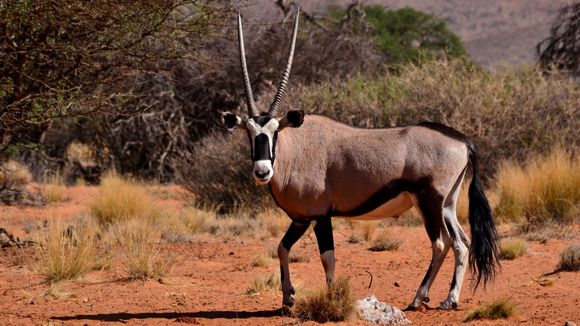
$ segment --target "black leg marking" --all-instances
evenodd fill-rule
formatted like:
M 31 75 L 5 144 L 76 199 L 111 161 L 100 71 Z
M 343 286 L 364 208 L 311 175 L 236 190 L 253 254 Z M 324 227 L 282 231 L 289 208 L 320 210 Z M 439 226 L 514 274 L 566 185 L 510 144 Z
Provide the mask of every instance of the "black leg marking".
M 310 222 L 308 222 L 301 224 L 294 222 L 292 222 L 286 233 L 282 239 L 281 242 L 285 249 L 289 251 L 294 244 L 302 237 L 310 225 Z
M 437 194 L 419 194 L 419 207 L 423 214 L 424 218 L 425 227 L 431 242 L 435 242 L 440 237 L 441 233 L 441 229 L 443 221 L 442 210 L 442 205 L 443 197 Z
M 316 236 L 319 249 L 321 255 L 325 253 L 326 251 L 330 250 L 334 250 L 334 244 L 331 219 L 330 217 L 325 217 L 317 220 L 314 230 Z

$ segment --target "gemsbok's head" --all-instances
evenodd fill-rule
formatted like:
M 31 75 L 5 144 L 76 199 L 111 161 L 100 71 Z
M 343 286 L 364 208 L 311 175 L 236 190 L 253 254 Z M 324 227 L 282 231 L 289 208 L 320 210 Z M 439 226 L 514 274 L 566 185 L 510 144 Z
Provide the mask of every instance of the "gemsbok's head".
M 222 112 L 222 121 L 227 129 L 241 128 L 246 130 L 248 135 L 251 147 L 251 158 L 253 162 L 253 176 L 256 182 L 261 185 L 267 184 L 273 178 L 276 155 L 275 151 L 278 132 L 287 127 L 291 127 L 296 128 L 302 125 L 304 117 L 304 110 L 291 110 L 281 117 L 277 116 L 277 112 L 283 98 L 287 85 L 292 64 L 299 22 L 299 7 L 295 13 L 293 31 L 286 65 L 274 99 L 267 112 L 260 112 L 256 106 L 253 95 L 246 64 L 241 15 L 238 15 L 238 29 L 240 60 L 243 76 L 246 101 L 249 115 L 248 119 L 243 119 L 231 112 Z

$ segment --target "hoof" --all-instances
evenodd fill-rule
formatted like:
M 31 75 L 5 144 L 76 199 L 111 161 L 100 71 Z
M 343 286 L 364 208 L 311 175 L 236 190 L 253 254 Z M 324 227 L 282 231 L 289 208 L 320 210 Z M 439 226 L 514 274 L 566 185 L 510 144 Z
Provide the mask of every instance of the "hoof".
M 446 310 L 457 309 L 458 305 L 456 302 L 452 302 L 444 301 L 446 302 L 442 302 L 437 308 L 439 310 Z
M 290 307 L 286 306 L 283 306 L 280 310 L 282 316 L 286 316 L 291 317 L 293 316 L 293 313 Z
M 283 298 L 283 300 L 282 304 L 283 308 L 285 307 L 290 308 L 294 306 L 295 300 L 293 295 L 289 295 L 288 297 Z
M 403 311 L 415 311 L 419 310 L 419 306 L 415 306 L 411 304 L 409 305 L 405 308 L 404 307 Z
M 413 304 L 408 305 L 403 311 L 420 311 L 422 312 L 431 309 L 425 303 L 421 303 L 421 304 L 417 306 Z
M 283 308 L 285 307 L 292 308 L 295 302 L 294 296 L 295 294 L 295 290 L 292 286 L 289 291 L 283 291 L 283 300 L 282 304 Z

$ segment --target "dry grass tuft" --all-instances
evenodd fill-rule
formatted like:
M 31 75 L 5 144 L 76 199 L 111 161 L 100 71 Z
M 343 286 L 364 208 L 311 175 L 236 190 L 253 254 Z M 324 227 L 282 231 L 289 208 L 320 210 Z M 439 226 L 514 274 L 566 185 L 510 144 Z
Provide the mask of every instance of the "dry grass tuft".
M 512 302 L 508 299 L 499 299 L 493 302 L 469 311 L 467 313 L 465 321 L 468 321 L 484 319 L 505 319 L 515 314 L 517 310 L 517 306 Z
M 277 291 L 281 290 L 281 281 L 279 273 L 272 273 L 265 277 L 256 277 L 252 282 L 250 286 L 246 289 L 245 293 L 248 295 L 254 295 L 266 292 Z
M 43 193 L 46 199 L 47 203 L 51 204 L 53 203 L 57 203 L 67 201 L 68 199 L 66 195 L 66 187 L 62 185 L 54 184 L 47 184 L 43 186 Z
M 290 224 L 290 220 L 286 214 L 282 210 L 278 209 L 267 209 L 267 210 L 257 215 L 257 219 L 260 223 L 262 225 L 262 229 L 265 230 L 265 237 L 277 237 L 287 230 Z
M 48 289 L 43 293 L 42 292 L 42 296 L 49 297 L 58 300 L 62 300 L 72 298 L 76 298 L 77 294 L 76 293 L 68 292 L 65 291 L 62 286 L 60 282 L 54 282 L 50 284 Z
M 303 297 L 298 298 L 295 306 L 294 315 L 301 320 L 312 320 L 321 323 L 332 321 L 341 321 L 348 320 L 352 315 L 354 311 L 354 305 L 355 301 L 353 297 L 351 286 L 348 278 L 341 277 L 329 285 L 319 289 Z
M 499 200 L 496 210 L 497 215 L 505 221 L 524 222 L 524 229 L 531 230 L 535 227 L 547 224 L 552 221 L 557 222 L 571 223 L 577 215 L 580 201 L 580 172 L 580 156 L 573 158 L 571 154 L 557 147 L 549 155 L 533 157 L 522 165 L 504 162 L 500 167 L 496 179 L 496 190 Z
M 41 241 L 41 245 L 38 250 L 40 272 L 44 275 L 48 282 L 53 282 L 77 278 L 84 275 L 93 268 L 93 263 L 96 257 L 95 248 L 95 240 L 98 228 L 95 224 L 88 221 L 78 221 L 70 225 L 64 225 L 62 222 L 53 220 L 49 223 L 48 230 L 44 233 Z
M 7 188 L 20 188 L 32 181 L 32 176 L 27 167 L 22 164 L 15 161 L 10 160 L 3 163 L 0 167 L 0 184 Z
M 367 241 L 367 242 L 372 240 L 377 228 L 377 222 L 373 221 L 363 221 L 353 220 L 347 219 L 346 222 L 350 227 L 352 231 L 352 235 L 348 238 L 350 243 L 358 243 L 362 241 Z
M 251 264 L 252 267 L 259 267 L 268 265 L 273 262 L 273 258 L 266 254 L 263 254 L 256 256 L 252 259 Z
M 158 279 L 168 274 L 172 268 L 173 262 L 164 255 L 160 254 L 157 241 L 160 237 L 155 234 L 155 226 L 150 223 L 135 220 L 125 221 L 122 225 L 117 225 L 117 238 L 121 246 L 123 258 L 124 269 L 129 280 L 137 280 Z
M 157 206 L 155 206 L 151 198 L 144 187 L 133 181 L 125 179 L 116 175 L 110 174 L 102 179 L 100 194 L 90 206 L 91 212 L 100 224 L 106 224 L 133 219 L 148 220 L 155 220 L 160 216 L 160 212 Z
M 374 239 L 372 245 L 369 250 L 374 252 L 387 251 L 392 251 L 398 249 L 402 243 L 402 241 L 394 239 L 391 233 L 387 230 L 382 230 Z
M 512 260 L 519 257 L 523 256 L 528 253 L 528 248 L 526 240 L 522 239 L 506 239 L 501 242 L 501 249 L 500 258 L 506 260 Z
M 560 254 L 560 260 L 557 267 L 557 271 L 576 271 L 580 270 L 580 244 L 573 244 L 563 250 Z

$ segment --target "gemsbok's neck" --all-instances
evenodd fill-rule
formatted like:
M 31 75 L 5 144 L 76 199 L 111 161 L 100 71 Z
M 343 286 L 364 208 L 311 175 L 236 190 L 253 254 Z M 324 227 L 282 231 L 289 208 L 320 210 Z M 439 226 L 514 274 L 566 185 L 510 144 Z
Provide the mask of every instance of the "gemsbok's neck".
M 276 145 L 276 159 L 274 165 L 274 174 L 271 182 L 273 187 L 274 193 L 280 193 L 288 184 L 291 172 L 292 171 L 293 159 L 295 155 L 299 155 L 293 147 L 293 138 L 292 132 L 295 131 L 291 129 L 282 131 L 279 136 Z

